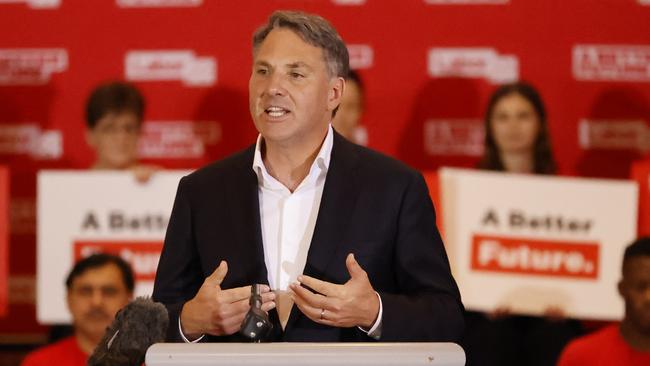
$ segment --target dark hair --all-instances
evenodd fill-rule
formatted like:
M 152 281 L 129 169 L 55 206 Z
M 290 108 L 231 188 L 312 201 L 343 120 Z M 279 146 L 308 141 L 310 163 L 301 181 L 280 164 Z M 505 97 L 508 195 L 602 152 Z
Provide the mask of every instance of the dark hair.
M 641 237 L 626 247 L 623 258 L 622 268 L 624 269 L 626 265 L 631 259 L 641 257 L 650 257 L 650 237 Z
M 118 81 L 103 84 L 94 89 L 87 100 L 86 107 L 86 122 L 88 128 L 93 129 L 96 125 L 98 120 L 110 113 L 120 113 L 129 112 L 136 115 L 139 123 L 143 120 L 145 105 L 143 96 L 133 84 Z
M 349 56 L 347 48 L 341 37 L 330 23 L 320 16 L 297 11 L 275 11 L 269 18 L 267 23 L 256 31 L 253 36 L 253 51 L 255 52 L 271 31 L 277 28 L 286 28 L 291 30 L 297 34 L 302 40 L 309 44 L 322 49 L 325 61 L 327 65 L 331 77 L 337 76 L 345 78 L 349 72 Z
M 357 84 L 362 94 L 364 93 L 365 89 L 364 83 L 363 82 L 359 74 L 356 70 L 350 69 L 345 79 L 349 81 L 352 81 Z
M 542 100 L 538 92 L 531 84 L 524 82 L 515 82 L 517 83 L 505 84 L 498 88 L 491 96 L 489 100 L 484 119 L 485 133 L 485 139 L 484 154 L 478 165 L 480 169 L 500 171 L 505 170 L 501 157 L 492 132 L 491 123 L 493 112 L 496 105 L 502 98 L 515 94 L 519 95 L 526 99 L 533 107 L 540 123 L 538 134 L 535 141 L 533 149 L 534 167 L 534 173 L 539 174 L 554 174 L 557 169 L 556 163 L 553 157 L 550 141 L 550 135 L 548 129 L 546 111 Z
M 102 267 L 106 265 L 113 264 L 118 267 L 122 275 L 124 284 L 129 291 L 129 292 L 133 292 L 134 288 L 134 276 L 130 265 L 125 260 L 118 256 L 102 253 L 94 254 L 82 259 L 76 263 L 71 271 L 68 275 L 65 283 L 68 290 L 71 289 L 73 281 L 78 277 L 82 275 L 88 270 Z

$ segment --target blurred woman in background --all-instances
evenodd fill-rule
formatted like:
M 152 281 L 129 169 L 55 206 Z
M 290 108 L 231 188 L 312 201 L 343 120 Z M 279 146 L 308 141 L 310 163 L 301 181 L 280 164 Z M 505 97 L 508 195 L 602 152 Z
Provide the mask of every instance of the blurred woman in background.
M 543 317 L 512 315 L 510 307 L 497 307 L 490 314 L 468 311 L 466 315 L 466 334 L 462 344 L 467 354 L 467 365 L 530 365 L 549 366 L 554 365 L 562 350 L 569 340 L 583 333 L 579 321 L 565 319 L 564 311 L 559 307 L 552 306 L 546 309 Z M 539 94 L 533 86 L 523 81 L 500 86 L 491 96 L 485 114 L 485 147 L 483 156 L 478 165 L 479 169 L 511 173 L 551 175 L 557 173 L 557 166 L 553 156 L 544 105 Z

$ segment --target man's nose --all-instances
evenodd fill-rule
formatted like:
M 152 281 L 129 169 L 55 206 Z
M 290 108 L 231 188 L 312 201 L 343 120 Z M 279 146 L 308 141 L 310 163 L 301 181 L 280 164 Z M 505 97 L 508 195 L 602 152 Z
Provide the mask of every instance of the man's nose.
M 285 81 L 281 74 L 276 72 L 272 72 L 269 76 L 266 84 L 265 93 L 270 96 L 281 96 L 286 94 L 286 91 L 284 83 Z
M 101 305 L 103 302 L 104 298 L 101 290 L 94 290 L 92 293 L 91 300 L 92 304 L 96 306 Z

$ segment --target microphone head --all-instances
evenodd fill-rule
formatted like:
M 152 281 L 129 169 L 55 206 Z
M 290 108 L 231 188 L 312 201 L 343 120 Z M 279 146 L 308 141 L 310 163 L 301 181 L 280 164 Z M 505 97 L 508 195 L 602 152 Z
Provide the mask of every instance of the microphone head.
M 89 359 L 87 365 L 92 366 L 124 366 L 129 365 L 140 366 L 144 362 L 146 351 L 152 344 L 164 341 L 169 322 L 167 310 L 161 303 L 157 303 L 148 298 L 137 298 L 119 311 L 100 342 Z

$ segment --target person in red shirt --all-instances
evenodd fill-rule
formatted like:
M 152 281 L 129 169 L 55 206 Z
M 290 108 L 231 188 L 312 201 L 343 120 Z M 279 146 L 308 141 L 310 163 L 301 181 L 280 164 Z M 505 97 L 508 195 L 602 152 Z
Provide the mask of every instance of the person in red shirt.
M 626 248 L 623 259 L 622 272 L 622 278 L 618 285 L 618 290 L 625 303 L 625 316 L 621 323 L 609 326 L 594 333 L 574 340 L 563 351 L 557 366 L 592 365 L 610 365 L 645 366 L 650 365 L 650 236 L 639 239 Z
M 113 320 L 117 311 L 126 305 L 132 298 L 134 286 L 134 276 L 131 268 L 121 257 L 105 254 L 94 254 L 76 263 L 66 280 L 68 306 L 73 319 L 74 335 L 32 352 L 26 356 L 21 365 L 26 366 L 64 365 L 72 366 L 85 365 L 89 356 L 100 341 L 106 330 Z

